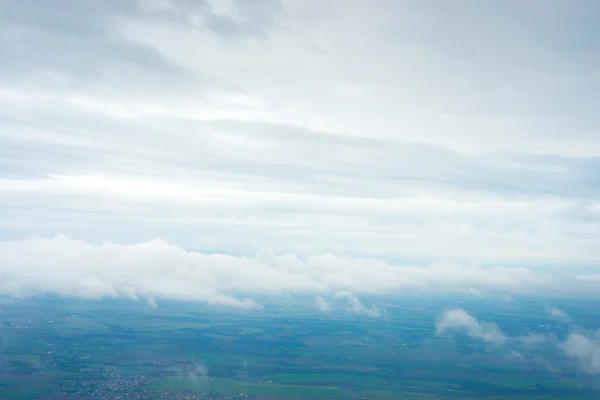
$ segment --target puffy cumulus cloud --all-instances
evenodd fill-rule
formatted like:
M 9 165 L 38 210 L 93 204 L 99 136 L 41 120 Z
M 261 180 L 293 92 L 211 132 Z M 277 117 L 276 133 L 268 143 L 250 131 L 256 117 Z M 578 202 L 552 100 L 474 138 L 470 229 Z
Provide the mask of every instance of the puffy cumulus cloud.
M 427 266 L 409 266 L 395 265 L 377 259 L 328 254 L 299 256 L 292 253 L 277 255 L 268 249 L 249 257 L 187 250 L 159 239 L 136 244 L 118 244 L 111 242 L 94 244 L 72 239 L 66 236 L 52 238 L 32 237 L 28 239 L 0 242 L 0 295 L 20 297 L 46 293 L 87 298 L 116 297 L 135 299 L 151 298 L 160 303 L 160 298 L 192 300 L 214 304 L 254 309 L 262 307 L 254 298 L 265 295 L 283 295 L 310 294 L 347 302 L 347 309 L 358 314 L 377 316 L 382 314 L 384 310 L 363 305 L 356 296 L 365 295 L 389 295 L 405 293 L 471 293 L 472 289 L 497 295 L 527 294 L 550 296 L 581 296 L 598 297 L 600 293 L 600 276 L 507 267 L 484 267 L 476 265 L 438 262 Z M 493 337 L 493 329 L 486 325 L 480 325 L 466 313 L 455 310 L 445 314 L 441 322 L 442 329 L 460 321 L 471 326 L 471 333 L 485 337 Z
M 506 343 L 507 337 L 496 324 L 488 322 L 481 322 L 465 311 L 461 309 L 452 309 L 444 312 L 436 323 L 437 334 L 443 334 L 449 331 L 465 331 L 471 337 L 482 340 L 486 342 L 501 344 Z
M 571 333 L 565 341 L 560 344 L 560 349 L 568 356 L 580 362 L 581 366 L 590 373 L 595 374 L 600 374 L 600 329 L 598 332 L 587 335 L 580 333 Z
M 0 125 L 0 239 L 61 234 L 96 243 L 106 241 L 140 243 L 160 236 L 185 248 L 248 254 L 268 245 L 283 252 L 352 254 L 368 257 L 406 256 L 412 259 L 468 259 L 595 264 L 600 258 L 598 246 L 600 143 L 596 102 L 598 43 L 581 48 L 579 35 L 596 22 L 600 7 L 590 5 L 566 12 L 557 2 L 542 7 L 513 0 L 483 7 L 466 2 L 451 7 L 427 2 L 384 1 L 376 7 L 363 0 L 249 0 L 67 0 L 57 1 L 0 1 Z M 89 280 L 87 291 L 109 292 L 100 282 Z

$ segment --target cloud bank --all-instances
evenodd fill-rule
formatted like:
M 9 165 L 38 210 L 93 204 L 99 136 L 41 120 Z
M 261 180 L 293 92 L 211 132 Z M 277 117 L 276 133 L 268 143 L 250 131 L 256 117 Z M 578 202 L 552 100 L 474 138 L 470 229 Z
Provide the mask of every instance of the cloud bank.
M 260 308 L 257 298 L 267 295 L 282 295 L 307 294 L 347 301 L 349 309 L 359 314 L 378 315 L 384 311 L 364 306 L 356 296 L 365 295 L 375 296 L 408 294 L 487 293 L 495 295 L 516 295 L 523 294 L 598 298 L 600 294 L 600 275 L 505 267 L 483 267 L 478 265 L 441 262 L 423 266 L 395 265 L 377 259 L 328 254 L 300 256 L 290 253 L 279 255 L 267 250 L 250 257 L 189 251 L 160 239 L 131 245 L 111 243 L 91 244 L 64 236 L 52 238 L 33 237 L 25 240 L 0 242 L 0 296 L 24 297 L 46 293 L 85 298 L 113 297 L 139 299 L 160 304 L 160 299 L 179 299 L 246 308 Z M 465 314 L 456 311 L 447 315 L 441 326 L 443 330 L 458 323 L 470 328 L 470 332 L 483 337 L 493 337 L 494 333 L 484 326 L 479 326 Z

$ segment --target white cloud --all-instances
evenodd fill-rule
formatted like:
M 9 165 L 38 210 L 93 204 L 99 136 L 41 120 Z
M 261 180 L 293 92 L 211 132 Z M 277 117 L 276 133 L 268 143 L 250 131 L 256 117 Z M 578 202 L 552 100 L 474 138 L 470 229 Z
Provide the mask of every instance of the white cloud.
M 371 317 L 379 317 L 385 314 L 387 312 L 381 308 L 374 305 L 370 307 L 365 306 L 354 294 L 347 291 L 342 291 L 335 294 L 335 297 L 339 299 L 346 299 L 348 303 L 347 304 L 347 310 L 351 312 L 359 315 L 363 315 Z
M 519 352 L 515 351 L 513 351 L 506 357 L 511 361 L 521 362 L 526 361 L 526 357 L 524 355 Z
M 267 249 L 249 257 L 191 251 L 159 239 L 130 245 L 110 242 L 94 244 L 59 236 L 52 239 L 37 237 L 21 240 L 0 242 L 0 294 L 17 297 L 48 293 L 87 298 L 118 297 L 133 299 L 153 297 L 157 302 L 161 298 L 191 300 L 247 308 L 261 308 L 254 298 L 267 295 L 313 294 L 317 296 L 330 296 L 347 301 L 348 310 L 361 314 L 376 316 L 385 312 L 378 308 L 364 306 L 356 296 L 414 293 L 470 293 L 474 290 L 497 295 L 525 294 L 548 296 L 579 296 L 597 298 L 600 293 L 600 276 L 591 274 L 574 274 L 522 268 L 494 267 L 485 268 L 480 265 L 439 262 L 423 266 L 394 265 L 377 259 L 328 254 L 300 256 L 290 253 L 278 255 Z M 447 317 L 468 317 L 456 310 Z
M 153 308 L 158 308 L 158 306 L 154 298 L 152 297 L 147 297 L 146 302 L 147 300 L 148 305 Z
M 560 350 L 563 354 L 579 363 L 581 369 L 591 374 L 600 374 L 600 330 L 588 334 L 575 332 L 571 332 L 564 341 L 560 341 L 553 333 L 531 333 L 521 336 L 507 336 L 496 324 L 489 322 L 482 322 L 462 309 L 452 309 L 444 312 L 437 321 L 436 326 L 438 335 L 455 331 L 462 331 L 467 333 L 470 337 L 490 343 L 506 345 L 512 347 L 516 343 L 520 343 L 525 351 L 534 351 L 542 347 L 546 350 Z M 532 358 L 551 371 L 558 372 L 556 368 L 545 361 L 538 353 Z M 515 361 L 525 361 L 526 357 L 520 352 L 512 350 L 508 355 L 508 359 Z
M 593 374 L 600 374 L 600 330 L 594 334 L 586 335 L 579 333 L 571 333 L 567 339 L 559 345 L 563 352 L 568 356 L 579 361 L 582 367 L 587 371 Z
M 553 307 L 549 309 L 548 312 L 551 316 L 560 319 L 564 319 L 569 317 L 567 315 L 563 310 L 556 308 Z
M 238 252 L 245 242 L 254 251 L 268 244 L 284 251 L 305 252 L 354 252 L 359 248 L 365 254 L 403 254 L 409 257 L 442 258 L 465 257 L 484 260 L 519 259 L 525 262 L 561 259 L 568 250 L 577 249 L 582 258 L 570 256 L 571 261 L 588 262 L 595 257 L 592 240 L 563 237 L 565 233 L 571 231 L 584 238 L 593 234 L 591 222 L 575 223 L 562 219 L 574 206 L 567 201 L 556 199 L 521 201 L 510 201 L 490 196 L 472 199 L 465 193 L 419 193 L 417 188 L 404 187 L 395 197 L 345 194 L 346 189 L 318 184 L 318 189 L 278 185 L 268 180 L 248 180 L 225 174 L 212 177 L 187 179 L 144 178 L 103 174 L 69 174 L 38 179 L 24 178 L 0 178 L 3 195 L 2 200 L 7 212 L 0 216 L 4 226 L 20 232 L 31 230 L 52 235 L 59 229 L 70 235 L 95 240 L 113 240 L 125 229 L 132 240 L 149 239 L 144 235 L 150 230 L 160 236 L 172 229 L 180 232 L 169 239 L 187 247 L 206 248 L 209 237 L 216 242 L 216 247 Z M 95 215 L 102 215 L 105 232 L 96 229 Z M 222 238 L 215 234 L 218 229 L 227 232 Z M 543 233 L 536 225 L 545 220 Z M 68 224 L 69 219 L 78 223 L 74 226 Z M 477 241 L 477 246 L 471 246 L 471 239 Z
M 330 303 L 322 297 L 318 296 L 315 300 L 315 303 L 318 309 L 323 312 L 329 312 L 333 309 Z
M 444 312 L 436 323 L 437 333 L 440 334 L 455 330 L 464 331 L 471 337 L 485 341 L 485 342 L 502 344 L 506 342 L 507 337 L 497 325 L 489 322 L 481 322 L 465 311 L 461 309 L 452 309 Z
M 518 340 L 526 347 L 531 349 L 535 348 L 552 343 L 556 343 L 557 339 L 555 335 L 551 334 L 531 333 L 531 332 L 526 335 L 518 337 Z

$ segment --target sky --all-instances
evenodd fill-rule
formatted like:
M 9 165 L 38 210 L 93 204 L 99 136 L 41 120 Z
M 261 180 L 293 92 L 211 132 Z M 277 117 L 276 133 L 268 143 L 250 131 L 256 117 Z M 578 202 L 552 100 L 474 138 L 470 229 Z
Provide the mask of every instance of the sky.
M 309 292 L 319 296 L 333 293 L 355 305 L 355 294 L 433 288 L 454 291 L 593 295 L 600 292 L 600 34 L 600 6 L 594 1 L 462 1 L 450 2 L 387 0 L 60 0 L 0 0 L 0 277 L 0 293 L 15 295 L 48 292 L 92 297 L 98 294 L 185 298 L 255 307 L 254 293 Z

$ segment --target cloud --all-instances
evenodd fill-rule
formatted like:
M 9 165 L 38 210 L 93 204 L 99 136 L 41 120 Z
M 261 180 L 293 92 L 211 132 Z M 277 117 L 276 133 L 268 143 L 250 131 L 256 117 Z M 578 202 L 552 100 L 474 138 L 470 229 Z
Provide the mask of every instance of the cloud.
M 469 336 L 489 343 L 502 344 L 507 341 L 507 337 L 497 325 L 487 322 L 481 322 L 465 311 L 461 309 L 452 309 L 444 312 L 436 323 L 437 334 L 443 334 L 449 331 L 465 331 Z
M 549 314 L 553 317 L 561 319 L 568 318 L 567 314 L 562 310 L 557 308 L 551 307 L 548 311 Z
M 72 239 L 66 236 L 52 238 L 32 237 L 27 239 L 0 242 L 0 296 L 25 297 L 43 293 L 85 298 L 118 297 L 131 299 L 152 298 L 159 302 L 161 298 L 189 300 L 245 308 L 261 308 L 256 299 L 261 296 L 308 294 L 347 301 L 347 308 L 356 313 L 375 316 L 384 312 L 380 308 L 364 306 L 356 296 L 367 295 L 374 296 L 413 293 L 437 294 L 483 292 L 499 296 L 520 295 L 563 296 L 597 298 L 600 292 L 600 275 L 578 274 L 512 267 L 485 267 L 475 264 L 462 264 L 451 262 L 438 262 L 422 266 L 395 264 L 376 259 L 332 254 L 298 255 L 291 253 L 278 254 L 266 249 L 253 256 L 240 256 L 214 252 L 189 251 L 160 239 L 134 244 L 119 244 L 111 242 L 96 244 Z M 446 316 L 456 318 L 461 316 L 472 322 L 466 314 L 455 311 Z
M 510 361 L 521 362 L 522 362 L 526 361 L 526 357 L 521 353 L 516 351 L 512 351 L 514 352 L 509 353 L 507 357 Z
M 185 365 L 177 364 L 170 366 L 170 369 L 173 370 L 174 374 L 183 377 L 187 377 L 191 381 L 208 381 L 209 377 L 209 368 L 204 364 L 196 362 L 190 365 Z
M 587 335 L 579 333 L 571 333 L 565 341 L 560 344 L 560 348 L 567 356 L 576 360 L 579 362 L 583 369 L 593 374 L 600 374 L 600 330 L 594 334 Z
M 358 298 L 356 295 L 347 291 L 341 291 L 333 294 L 333 303 L 326 300 L 319 295 L 315 300 L 316 307 L 323 313 L 327 313 L 341 309 L 340 308 L 340 300 L 345 301 L 345 304 L 341 306 L 349 313 L 371 317 L 379 317 L 385 315 L 386 311 L 383 309 L 374 305 L 370 307 L 365 306 Z
M 329 312 L 333 309 L 332 308 L 331 304 L 321 296 L 319 296 L 315 299 L 315 303 L 318 309 L 322 312 Z
M 555 335 L 551 334 L 531 333 L 531 332 L 525 335 L 518 337 L 518 340 L 526 347 L 530 349 L 536 348 L 557 342 L 557 339 Z
M 600 222 L 598 117 L 595 111 L 598 53 L 595 43 L 581 49 L 581 36 L 599 7 L 566 12 L 556 2 L 546 7 L 525 6 L 515 0 L 498 7 L 435 7 L 425 2 L 386 2 L 375 8 L 359 0 L 331 1 L 327 6 L 312 0 L 259 1 L 109 0 L 46 2 L 26 0 L 0 3 L 0 60 L 0 129 L 0 240 L 62 234 L 89 242 L 143 243 L 159 236 L 183 248 L 251 255 L 265 246 L 296 254 L 331 253 L 390 260 L 399 255 L 426 263 L 438 259 L 595 266 L 600 259 L 596 229 Z M 89 290 L 106 291 L 96 281 Z
M 522 349 L 529 352 L 542 348 L 546 351 L 559 350 L 566 356 L 578 362 L 582 370 L 595 375 L 600 373 L 600 330 L 590 333 L 570 332 L 566 338 L 561 341 L 553 333 L 531 333 L 521 336 L 508 336 L 496 324 L 489 322 L 481 322 L 462 309 L 452 309 L 444 312 L 436 322 L 437 335 L 449 332 L 460 331 L 466 332 L 470 337 L 487 342 L 506 346 L 510 349 L 516 344 L 522 344 Z M 559 371 L 538 354 L 534 354 L 533 360 L 550 371 L 557 372 Z M 527 359 L 521 351 L 512 350 L 508 355 L 508 359 L 521 362 Z
M 347 304 L 347 310 L 351 312 L 359 315 L 363 315 L 371 317 L 379 317 L 385 314 L 386 312 L 385 310 L 379 307 L 375 306 L 367 307 L 353 294 L 347 291 L 342 291 L 335 294 L 335 297 L 339 299 L 346 299 L 348 303 Z
M 194 364 L 192 367 L 192 371 L 188 372 L 188 378 L 193 381 L 195 381 L 199 379 L 205 379 L 207 378 L 209 374 L 209 370 L 207 366 L 203 364 Z
M 158 308 L 158 306 L 156 302 L 153 297 L 148 297 L 146 300 L 149 306 L 153 308 Z

